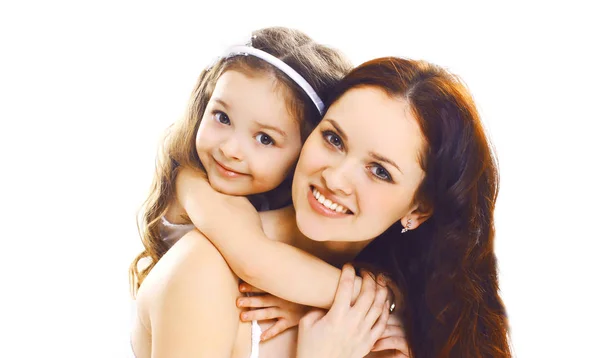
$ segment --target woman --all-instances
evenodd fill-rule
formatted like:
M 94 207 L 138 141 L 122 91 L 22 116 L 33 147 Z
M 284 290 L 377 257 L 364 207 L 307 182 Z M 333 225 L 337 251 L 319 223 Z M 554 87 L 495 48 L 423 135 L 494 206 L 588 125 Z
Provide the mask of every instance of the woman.
M 207 209 L 190 198 L 194 195 L 218 195 L 190 178 L 193 174 L 182 172 L 178 181 L 178 196 L 193 222 L 206 236 L 194 232 L 180 252 L 211 250 L 204 237 L 209 238 L 239 277 L 261 289 L 288 300 L 318 306 L 331 304 L 332 285 L 312 285 L 321 272 L 320 262 L 281 242 L 292 244 L 336 265 L 357 258 L 388 271 L 400 288 L 404 299 L 402 313 L 411 355 L 415 357 L 510 357 L 504 307 L 498 295 L 496 264 L 493 252 L 493 212 L 497 191 L 497 172 L 494 158 L 471 97 L 457 78 L 436 66 L 423 62 L 384 57 L 365 63 L 351 72 L 337 88 L 324 118 L 305 143 L 294 175 L 293 190 L 294 207 L 266 213 L 259 219 L 246 199 L 228 197 L 226 206 Z M 199 311 L 209 312 L 210 301 L 196 293 L 196 306 Z M 294 341 L 284 339 L 292 331 L 277 337 L 266 344 L 282 343 L 281 353 Z M 201 290 L 202 285 L 191 278 L 201 268 L 189 266 L 188 282 Z M 179 291 L 166 289 L 174 303 L 187 292 L 185 288 Z M 207 316 L 204 325 L 221 325 L 218 318 Z M 235 328 L 221 326 L 223 332 L 236 332 Z M 262 230 L 270 237 L 280 241 L 265 240 Z M 221 278 L 203 277 L 207 283 Z

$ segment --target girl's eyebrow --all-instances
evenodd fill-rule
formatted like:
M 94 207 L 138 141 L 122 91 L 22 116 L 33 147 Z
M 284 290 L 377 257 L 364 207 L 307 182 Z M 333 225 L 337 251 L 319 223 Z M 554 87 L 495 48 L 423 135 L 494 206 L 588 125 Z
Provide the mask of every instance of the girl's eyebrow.
M 284 131 L 279 128 L 275 126 L 270 125 L 263 123 L 260 122 L 256 120 L 254 120 L 254 123 L 260 127 L 263 128 L 271 130 L 276 132 L 286 139 L 287 135 Z
M 229 110 L 229 105 L 223 100 L 219 98 L 214 98 L 214 102 L 218 103 L 219 104 L 225 108 L 227 110 Z
M 287 134 L 281 129 L 275 126 L 270 125 L 254 120 L 254 123 L 260 127 L 274 131 L 281 135 L 282 137 L 287 138 Z M 212 100 L 225 108 L 225 110 L 230 110 L 229 106 L 225 101 L 220 98 L 213 98 Z

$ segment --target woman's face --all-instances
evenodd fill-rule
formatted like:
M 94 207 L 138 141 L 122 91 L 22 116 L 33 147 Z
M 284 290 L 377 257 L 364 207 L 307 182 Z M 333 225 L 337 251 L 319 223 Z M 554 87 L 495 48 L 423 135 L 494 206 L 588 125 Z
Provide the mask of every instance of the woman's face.
M 406 219 L 415 213 L 417 206 L 413 201 L 414 195 L 424 176 L 419 159 L 425 144 L 418 124 L 407 101 L 401 98 L 393 98 L 378 88 L 364 86 L 349 90 L 332 105 L 317 128 L 311 134 L 303 147 L 294 177 L 292 192 L 298 227 L 303 234 L 315 241 L 337 241 L 352 242 L 370 240 L 383 232 L 400 219 Z

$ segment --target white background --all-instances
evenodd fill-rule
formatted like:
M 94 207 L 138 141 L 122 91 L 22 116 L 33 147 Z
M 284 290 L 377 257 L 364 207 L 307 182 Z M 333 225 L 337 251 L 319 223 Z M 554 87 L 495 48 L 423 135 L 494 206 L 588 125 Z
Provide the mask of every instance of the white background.
M 173 3 L 114 1 L 82 2 L 3 1 L 0 6 L 0 226 L 0 357 L 120 357 L 128 355 L 132 302 L 128 293 L 127 266 L 141 249 L 134 217 L 150 185 L 158 140 L 164 128 L 181 115 L 199 71 L 226 47 L 244 38 L 252 29 L 275 25 L 299 28 L 319 41 L 342 49 L 357 64 L 377 56 L 394 55 L 425 59 L 449 68 L 463 77 L 473 94 L 498 152 L 501 172 L 501 188 L 496 214 L 497 235 L 496 250 L 499 261 L 502 294 L 509 312 L 514 350 L 518 357 L 600 357 L 596 343 L 600 332 L 597 249 L 599 237 L 596 226 L 598 219 L 598 104 L 598 12 L 582 2 L 542 3 L 453 4 L 372 0 L 358 4 L 321 1 L 288 3 L 262 1 Z

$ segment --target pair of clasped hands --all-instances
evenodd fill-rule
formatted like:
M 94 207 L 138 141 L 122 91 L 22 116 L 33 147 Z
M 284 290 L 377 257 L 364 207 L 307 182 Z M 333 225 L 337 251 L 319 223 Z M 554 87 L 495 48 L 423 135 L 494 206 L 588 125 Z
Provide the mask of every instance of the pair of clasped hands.
M 287 301 L 259 290 L 245 283 L 240 283 L 240 291 L 244 293 L 254 292 L 254 296 L 244 296 L 237 299 L 237 306 L 249 309 L 241 313 L 241 321 L 263 320 L 274 319 L 278 321 L 262 333 L 261 342 L 269 339 L 291 327 L 299 325 L 297 358 L 361 358 L 367 356 L 374 358 L 386 358 L 409 357 L 403 328 L 398 317 L 390 314 L 390 307 L 388 281 L 381 274 L 375 278 L 369 272 L 361 272 L 362 286 L 358 298 L 352 303 L 352 296 L 354 291 L 355 271 L 353 267 L 347 264 L 343 268 L 333 304 L 330 310 L 314 309 Z

